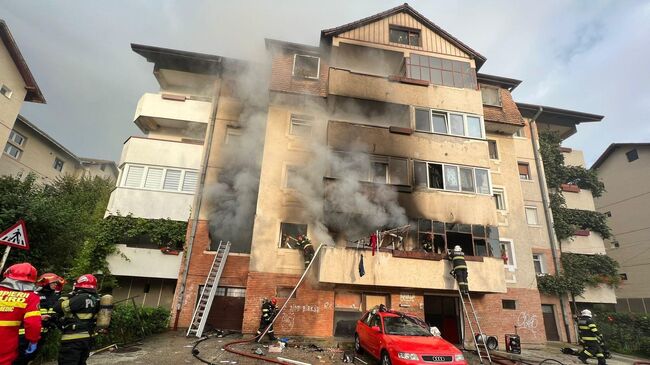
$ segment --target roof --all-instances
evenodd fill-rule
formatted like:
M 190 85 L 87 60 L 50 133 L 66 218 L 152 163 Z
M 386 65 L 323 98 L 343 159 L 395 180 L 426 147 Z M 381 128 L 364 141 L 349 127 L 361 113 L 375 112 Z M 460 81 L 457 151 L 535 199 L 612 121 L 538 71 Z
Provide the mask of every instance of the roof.
M 484 64 L 487 59 L 479 53 L 468 46 L 435 24 L 423 15 L 418 12 L 405 2 L 404 4 L 374 15 L 346 24 L 334 28 L 326 29 L 321 31 L 321 37 L 332 37 L 348 31 L 377 21 L 402 12 L 409 14 L 428 28 L 437 33 L 443 38 L 474 58 L 478 69 Z
M 611 143 L 607 148 L 601 155 L 594 163 L 590 169 L 596 169 L 600 167 L 609 157 L 617 148 L 628 147 L 650 147 L 650 143 Z
M 318 46 L 314 46 L 284 41 L 266 38 L 265 37 L 265 42 L 267 49 L 271 47 L 279 47 L 284 49 L 288 49 L 306 52 L 312 53 L 316 53 L 321 52 L 321 48 Z
M 79 158 L 73 153 L 50 136 L 45 132 L 32 123 L 23 116 L 18 114 L 17 121 L 21 122 L 31 129 L 35 132 L 39 134 L 45 139 L 56 146 L 58 148 L 70 157 L 78 162 L 79 162 Z
M 5 45 L 11 57 L 26 85 L 27 93 L 24 100 L 27 101 L 39 103 L 47 103 L 29 68 L 17 45 L 17 44 L 4 20 L 0 19 L 0 38 Z
M 499 76 L 480 73 L 477 73 L 477 80 L 479 83 L 491 85 L 496 86 L 507 89 L 507 90 L 512 91 L 523 81 L 520 80 Z
M 541 113 L 536 120 L 541 123 L 555 124 L 564 126 L 578 124 L 585 122 L 597 122 L 602 120 L 604 116 L 600 115 L 576 111 L 552 107 L 533 104 L 521 103 L 517 102 L 516 104 L 523 117 L 532 118 L 541 110 Z
M 154 63 L 156 67 L 196 73 L 212 74 L 217 72 L 221 69 L 224 58 L 220 56 L 172 49 L 131 43 L 132 50 L 142 56 L 149 62 Z

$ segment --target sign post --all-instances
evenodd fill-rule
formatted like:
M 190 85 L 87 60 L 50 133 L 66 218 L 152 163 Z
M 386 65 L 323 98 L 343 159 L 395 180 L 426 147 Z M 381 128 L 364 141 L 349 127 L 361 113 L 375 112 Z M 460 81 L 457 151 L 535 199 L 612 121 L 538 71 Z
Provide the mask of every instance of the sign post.
M 3 255 L 2 259 L 0 263 L 0 273 L 4 268 L 5 264 L 9 254 L 12 247 L 29 250 L 29 243 L 26 229 L 24 221 L 21 218 L 18 222 L 8 229 L 0 233 L 0 245 L 4 245 L 7 246 Z

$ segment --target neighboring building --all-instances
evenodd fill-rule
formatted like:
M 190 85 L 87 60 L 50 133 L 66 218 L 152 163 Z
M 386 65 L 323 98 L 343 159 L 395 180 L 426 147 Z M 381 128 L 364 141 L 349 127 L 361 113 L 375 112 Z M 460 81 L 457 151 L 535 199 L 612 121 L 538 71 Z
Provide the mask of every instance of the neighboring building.
M 7 25 L 4 20 L 0 19 L 0 144 L 4 146 L 9 137 L 15 121 L 20 111 L 23 101 L 39 103 L 45 103 L 45 99 L 35 80 L 12 35 Z
M 613 143 L 603 153 L 592 166 L 605 185 L 606 192 L 596 200 L 596 207 L 598 211 L 607 215 L 609 225 L 612 230 L 612 238 L 608 243 L 607 254 L 620 264 L 621 286 L 616 290 L 617 301 L 616 311 L 627 312 L 650 313 L 650 285 L 645 281 L 650 272 L 650 183 L 650 143 Z
M 113 161 L 87 159 L 78 157 L 42 130 L 22 116 L 18 115 L 4 148 L 4 152 L 0 157 L 0 175 L 9 175 L 24 177 L 30 173 L 35 174 L 40 181 L 45 183 L 50 182 L 58 177 L 66 175 L 91 177 L 98 176 L 116 181 L 118 172 L 117 167 Z
M 441 329 L 445 337 L 457 343 L 466 330 L 445 250 L 461 244 L 469 265 L 469 284 L 484 332 L 500 337 L 517 330 L 525 343 L 541 343 L 547 340 L 565 340 L 571 320 L 567 301 L 562 309 L 557 298 L 540 295 L 536 283 L 537 274 L 554 272 L 552 247 L 544 209 L 535 126 L 559 131 L 565 138 L 576 131 L 577 123 L 602 120 L 601 116 L 527 104 L 515 105 L 511 93 L 521 81 L 477 72 L 487 59 L 405 4 L 379 14 L 343 26 L 322 31 L 320 47 L 266 39 L 270 70 L 256 72 L 257 65 L 215 56 L 134 44 L 133 49 L 154 64 L 154 73 L 161 87 L 160 94 L 145 94 L 137 107 L 136 122 L 149 138 L 140 139 L 141 149 L 125 146 L 120 166 L 121 176 L 108 210 L 154 218 L 190 219 L 186 252 L 191 253 L 179 270 L 172 322 L 187 328 L 220 237 L 233 243 L 210 315 L 212 326 L 254 332 L 259 324 L 261 299 L 273 296 L 285 299 L 305 269 L 301 253 L 286 244 L 304 232 L 316 243 L 326 243 L 308 277 L 276 325 L 276 333 L 315 336 L 347 335 L 363 312 L 380 303 L 418 314 Z M 137 278 L 136 294 L 152 290 L 167 258 L 152 250 L 135 253 L 147 258 L 110 266 L 121 275 Z M 198 173 L 197 194 L 193 195 L 147 188 L 148 171 L 157 166 Z M 376 230 L 404 227 L 390 245 L 386 244 L 374 254 L 360 242 Z M 421 242 L 430 234 L 438 252 L 424 253 Z M 362 278 L 357 268 L 363 253 L 365 274 Z M 159 182 L 163 175 L 155 169 L 151 179 Z M 172 145 L 186 150 L 167 154 Z

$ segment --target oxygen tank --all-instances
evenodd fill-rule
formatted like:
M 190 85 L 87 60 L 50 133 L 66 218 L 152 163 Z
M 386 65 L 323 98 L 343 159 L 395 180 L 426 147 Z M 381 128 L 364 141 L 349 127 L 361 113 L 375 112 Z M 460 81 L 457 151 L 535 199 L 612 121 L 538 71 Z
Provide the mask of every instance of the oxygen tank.
M 113 303 L 113 295 L 103 295 L 100 299 L 100 309 L 97 316 L 96 325 L 97 329 L 103 329 L 108 328 L 110 324 L 113 307 L 112 303 Z

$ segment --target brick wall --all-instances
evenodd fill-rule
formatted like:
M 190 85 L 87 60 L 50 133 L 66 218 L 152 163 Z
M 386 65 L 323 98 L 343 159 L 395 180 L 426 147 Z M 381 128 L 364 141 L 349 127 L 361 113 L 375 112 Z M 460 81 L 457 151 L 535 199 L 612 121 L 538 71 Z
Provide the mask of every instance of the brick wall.
M 511 93 L 507 90 L 499 87 L 499 91 L 501 98 L 502 107 L 484 105 L 483 109 L 484 113 L 484 120 L 489 121 L 498 122 L 516 125 L 524 126 L 523 119 L 513 99 Z
M 320 75 L 318 80 L 299 78 L 294 78 L 292 74 L 294 58 L 294 53 L 288 50 L 274 52 L 272 60 L 271 90 L 285 92 L 307 94 L 322 96 L 327 96 L 327 84 L 329 67 L 325 60 L 321 57 L 320 66 Z

